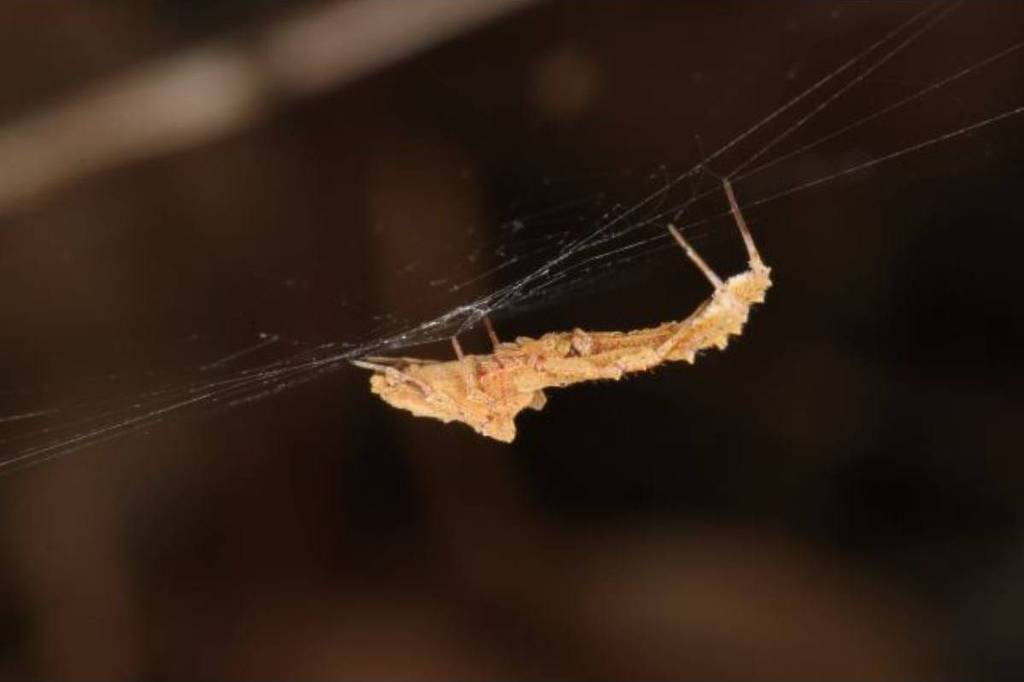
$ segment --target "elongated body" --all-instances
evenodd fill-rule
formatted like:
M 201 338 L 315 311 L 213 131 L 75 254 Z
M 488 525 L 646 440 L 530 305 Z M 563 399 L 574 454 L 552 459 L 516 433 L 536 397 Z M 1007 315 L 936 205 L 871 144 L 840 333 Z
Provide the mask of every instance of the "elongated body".
M 722 282 L 673 227 L 668 227 L 687 254 L 704 273 L 715 288 L 713 295 L 685 320 L 627 332 L 587 332 L 578 330 L 545 334 L 539 338 L 520 337 L 513 342 L 497 343 L 491 355 L 466 355 L 448 362 L 398 358 L 377 358 L 355 364 L 373 370 L 370 389 L 388 403 L 422 417 L 463 422 L 481 434 L 508 443 L 516 436 L 515 418 L 524 408 L 542 409 L 546 401 L 544 390 L 592 380 L 617 380 L 630 373 L 649 370 L 667 361 L 693 362 L 700 351 L 714 347 L 724 350 L 730 336 L 741 334 L 752 305 L 763 302 L 770 285 L 770 270 L 760 259 L 727 180 L 724 187 L 749 254 L 749 269 Z

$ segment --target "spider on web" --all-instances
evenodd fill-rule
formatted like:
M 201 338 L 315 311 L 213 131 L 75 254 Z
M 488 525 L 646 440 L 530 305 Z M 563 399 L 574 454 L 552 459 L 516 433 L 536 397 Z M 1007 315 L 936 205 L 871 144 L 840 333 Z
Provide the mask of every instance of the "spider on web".
M 670 361 L 694 362 L 698 352 L 713 347 L 725 350 L 730 336 L 741 334 L 752 305 L 762 303 L 771 284 L 769 267 L 763 263 L 727 178 L 721 181 L 748 254 L 748 269 L 723 281 L 672 224 L 666 228 L 715 289 L 710 297 L 684 320 L 664 323 L 654 327 L 628 331 L 587 332 L 577 328 L 568 332 L 552 332 L 535 339 L 522 336 L 510 342 L 501 342 L 487 317 L 483 322 L 493 345 L 493 354 L 465 355 L 456 337 L 451 337 L 456 359 L 449 361 L 399 357 L 367 357 L 352 364 L 375 372 L 370 379 L 371 391 L 390 404 L 418 416 L 465 423 L 481 435 L 511 443 L 516 436 L 515 418 L 524 408 L 543 409 L 547 399 L 544 390 L 589 381 L 619 379 L 628 374 L 648 370 Z

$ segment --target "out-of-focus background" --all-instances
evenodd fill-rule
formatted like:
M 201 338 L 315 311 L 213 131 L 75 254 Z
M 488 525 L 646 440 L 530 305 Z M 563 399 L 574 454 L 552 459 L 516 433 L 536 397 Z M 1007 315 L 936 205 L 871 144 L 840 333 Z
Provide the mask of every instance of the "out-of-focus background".
M 1020 192 L 1024 123 L 1015 118 L 750 209 L 749 218 L 778 285 L 729 351 L 623 382 L 552 392 L 547 409 L 520 417 L 520 437 L 510 446 L 390 409 L 368 393 L 365 373 L 347 367 L 240 407 L 207 406 L 142 430 L 116 429 L 113 438 L 0 478 L 0 676 L 9 679 L 1018 679 L 1024 669 L 1024 496 Z M 285 357 L 324 342 L 360 342 L 387 328 L 428 319 L 503 283 L 489 269 L 528 247 L 532 233 L 582 204 L 638 201 L 661 186 L 669 168 L 686 169 L 921 10 L 925 3 L 793 2 L 567 2 L 133 0 L 11 1 L 0 7 L 0 446 L 6 458 L 58 436 L 74 444 L 79 412 L 130 420 L 132 395 L 242 371 L 252 356 Z M 1021 105 L 1024 60 L 1015 53 L 878 120 L 737 185 L 748 203 Z M 981 60 L 1024 37 L 1024 6 L 974 1 L 958 9 L 797 133 L 788 148 L 839 128 Z M 678 254 L 672 252 L 607 270 L 597 282 L 495 319 L 503 336 L 570 328 L 625 329 L 681 317 L 707 295 L 706 284 Z M 699 246 L 723 273 L 741 266 L 735 229 L 720 219 L 692 231 Z M 785 126 L 716 160 L 728 172 Z M 447 358 L 443 342 L 402 352 Z M 466 349 L 485 350 L 483 333 L 468 333 Z M 435 280 L 467 281 L 485 275 L 457 293 Z M 679 187 L 676 200 L 715 183 Z M 693 219 L 720 211 L 712 199 Z

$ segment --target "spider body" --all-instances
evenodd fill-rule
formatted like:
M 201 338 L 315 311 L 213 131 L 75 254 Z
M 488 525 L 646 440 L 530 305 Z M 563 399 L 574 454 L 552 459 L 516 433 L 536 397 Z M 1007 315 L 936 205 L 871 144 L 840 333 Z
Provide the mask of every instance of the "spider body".
M 592 380 L 617 380 L 628 374 L 648 370 L 668 361 L 694 362 L 698 352 L 711 348 L 725 349 L 730 336 L 741 334 L 752 305 L 762 303 L 771 284 L 770 270 L 761 260 L 726 179 L 724 187 L 748 251 L 748 270 L 721 281 L 672 225 L 669 230 L 693 262 L 702 270 L 714 287 L 713 295 L 686 319 L 628 332 L 586 332 L 582 330 L 549 333 L 537 338 L 521 337 L 512 342 L 496 343 L 492 355 L 463 355 L 456 342 L 457 360 L 443 362 L 406 358 L 374 358 L 354 363 L 375 371 L 370 380 L 371 390 L 388 403 L 418 416 L 435 418 L 444 422 L 461 421 L 482 435 L 510 443 L 516 435 L 515 418 L 524 408 L 542 409 L 546 402 L 544 390 Z

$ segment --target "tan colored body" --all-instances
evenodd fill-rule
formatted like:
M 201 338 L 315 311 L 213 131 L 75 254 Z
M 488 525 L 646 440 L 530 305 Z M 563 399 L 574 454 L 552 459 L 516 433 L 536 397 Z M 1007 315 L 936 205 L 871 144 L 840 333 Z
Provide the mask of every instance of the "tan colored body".
M 729 336 L 740 334 L 747 320 L 750 305 L 762 302 L 770 283 L 768 267 L 753 263 L 750 270 L 727 279 L 708 301 L 685 321 L 665 323 L 656 327 L 627 332 L 589 332 L 579 331 L 549 333 L 537 339 L 522 337 L 511 343 L 501 343 L 491 355 L 467 355 L 463 359 L 446 362 L 406 361 L 371 376 L 371 390 L 388 403 L 422 417 L 464 422 L 482 435 L 510 443 L 516 435 L 514 419 L 525 408 L 541 409 L 546 402 L 544 389 L 603 379 L 617 380 L 629 373 L 649 370 L 666 361 L 694 361 L 697 352 L 711 347 L 726 348 Z
M 446 362 L 397 358 L 378 358 L 354 363 L 372 370 L 371 390 L 390 404 L 418 416 L 465 423 L 482 435 L 510 443 L 516 436 L 515 418 L 524 408 L 542 409 L 547 401 L 543 390 L 593 380 L 618 380 L 626 374 L 648 370 L 668 361 L 694 362 L 697 352 L 714 347 L 724 350 L 731 335 L 741 334 L 752 305 L 763 302 L 770 285 L 770 269 L 762 262 L 727 180 L 722 183 L 749 256 L 749 269 L 722 282 L 671 224 L 667 229 L 715 288 L 712 296 L 685 320 L 629 332 L 589 332 L 579 331 L 549 333 L 537 339 L 522 337 L 513 342 L 500 343 L 487 323 L 495 348 L 490 355 L 464 355 L 453 338 L 458 359 Z

